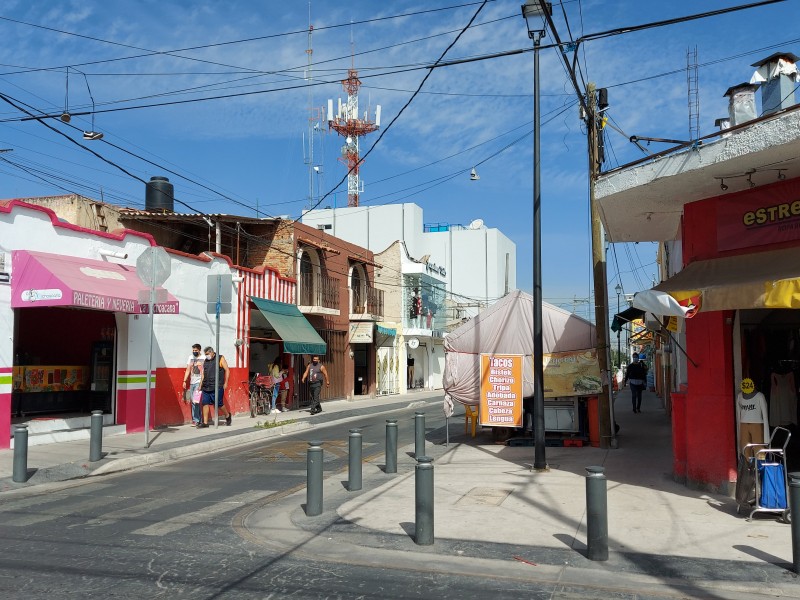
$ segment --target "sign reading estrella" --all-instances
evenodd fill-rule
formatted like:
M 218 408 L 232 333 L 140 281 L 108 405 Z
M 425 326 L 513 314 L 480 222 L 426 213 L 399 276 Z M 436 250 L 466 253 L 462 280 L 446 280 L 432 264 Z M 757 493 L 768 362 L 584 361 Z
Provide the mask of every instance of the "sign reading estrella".
M 800 200 L 792 199 L 785 199 L 774 193 L 750 194 L 727 197 L 717 202 L 717 248 L 721 251 L 800 239 Z
M 481 381 L 480 404 L 480 421 L 482 426 L 521 427 L 523 410 L 523 355 L 516 355 L 480 354 L 480 375 Z

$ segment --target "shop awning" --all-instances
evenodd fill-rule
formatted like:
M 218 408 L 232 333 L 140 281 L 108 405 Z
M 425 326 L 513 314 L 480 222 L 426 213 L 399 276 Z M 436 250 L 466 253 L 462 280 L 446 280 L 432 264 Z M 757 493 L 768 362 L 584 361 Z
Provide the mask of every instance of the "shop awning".
M 304 316 L 295 305 L 258 298 L 252 296 L 250 299 L 280 337 L 283 342 L 285 352 L 291 354 L 326 355 L 326 344 Z
M 611 330 L 615 332 L 620 331 L 625 323 L 641 319 L 643 319 L 645 314 L 643 310 L 631 307 L 613 316 L 614 317 L 611 326 Z
M 725 310 L 765 308 L 774 309 L 800 309 L 800 247 L 693 262 L 671 278 L 655 287 L 652 291 L 665 292 L 683 306 L 702 312 Z M 690 310 L 686 317 L 694 313 Z
M 16 308 L 66 306 L 133 314 L 143 314 L 148 312 L 147 302 L 140 303 L 140 293 L 146 293 L 148 289 L 137 276 L 135 268 L 131 266 L 90 259 L 39 252 L 19 250 L 12 252 L 11 307 Z M 154 313 L 159 314 L 177 314 L 179 310 L 179 300 L 161 288 L 157 294 L 165 300 L 156 303 Z
M 376 326 L 378 333 L 382 335 L 394 337 L 397 333 L 397 327 L 395 323 L 391 323 L 379 322 Z

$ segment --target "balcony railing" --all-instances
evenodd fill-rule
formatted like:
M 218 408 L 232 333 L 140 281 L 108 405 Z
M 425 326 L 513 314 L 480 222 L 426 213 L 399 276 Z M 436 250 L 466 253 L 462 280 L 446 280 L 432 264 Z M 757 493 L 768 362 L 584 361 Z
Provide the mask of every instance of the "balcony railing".
M 379 289 L 368 286 L 351 289 L 351 307 L 350 314 L 355 315 L 368 315 L 371 317 L 382 318 L 384 313 L 384 291 Z
M 312 273 L 304 273 L 300 275 L 299 306 L 315 307 L 339 311 L 339 300 L 340 280 L 322 274 Z

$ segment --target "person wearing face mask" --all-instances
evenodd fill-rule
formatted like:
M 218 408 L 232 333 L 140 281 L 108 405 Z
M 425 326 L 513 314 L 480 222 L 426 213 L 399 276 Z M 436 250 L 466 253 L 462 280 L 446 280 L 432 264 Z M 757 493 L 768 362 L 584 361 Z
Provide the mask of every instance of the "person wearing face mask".
M 192 421 L 195 428 L 202 421 L 200 399 L 196 393 L 200 386 L 203 366 L 206 357 L 201 354 L 201 344 L 192 344 L 192 354 L 188 360 L 183 380 L 184 398 L 184 402 L 190 402 Z M 188 389 L 188 399 L 186 393 L 187 388 Z
M 307 366 L 301 380 L 304 384 L 308 378 L 312 404 L 310 414 L 316 414 L 323 411 L 320 404 L 320 398 L 321 388 L 324 380 L 325 384 L 329 387 L 330 383 L 327 371 L 324 365 L 321 364 L 319 355 L 312 355 L 312 362 Z
M 224 404 L 224 392 L 227 387 L 230 374 L 230 369 L 224 356 L 219 355 L 219 370 L 215 373 L 216 353 L 211 346 L 205 348 L 205 360 L 201 380 L 203 419 L 198 428 L 208 427 L 213 417 L 213 408 L 215 400 L 215 388 L 218 388 L 218 406 L 220 413 L 226 418 L 226 425 L 230 426 L 232 421 L 232 415 Z

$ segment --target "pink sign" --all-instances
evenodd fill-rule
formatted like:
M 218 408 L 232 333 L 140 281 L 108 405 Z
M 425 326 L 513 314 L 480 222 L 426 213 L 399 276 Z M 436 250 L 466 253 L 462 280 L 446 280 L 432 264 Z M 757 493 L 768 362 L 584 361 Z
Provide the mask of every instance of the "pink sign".
M 11 307 L 16 308 L 39 306 L 73 306 L 97 310 L 135 314 L 148 314 L 148 305 L 139 301 L 139 293 L 144 288 L 133 267 L 114 263 L 29 251 L 13 251 L 12 256 L 12 290 Z M 177 314 L 179 310 L 179 301 L 167 293 L 167 302 L 155 303 L 154 314 Z

